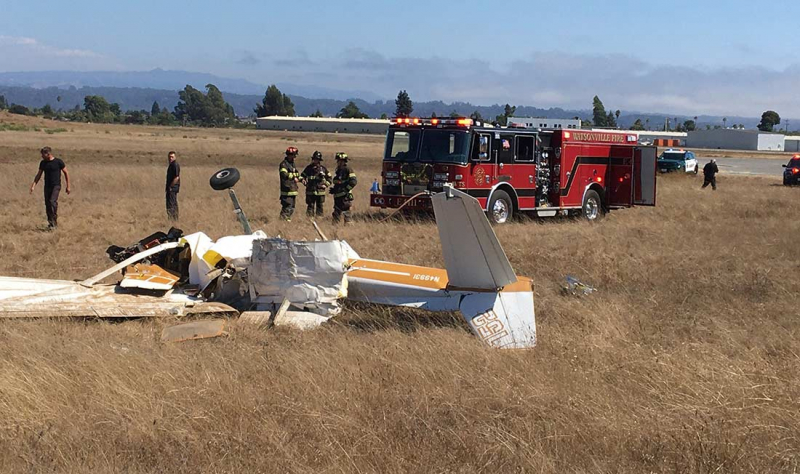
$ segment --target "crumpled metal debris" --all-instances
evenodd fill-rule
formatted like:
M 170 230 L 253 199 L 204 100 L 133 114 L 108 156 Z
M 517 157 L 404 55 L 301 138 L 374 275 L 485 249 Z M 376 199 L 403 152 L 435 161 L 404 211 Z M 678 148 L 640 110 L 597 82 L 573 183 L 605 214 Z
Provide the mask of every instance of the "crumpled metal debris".
M 573 276 L 568 275 L 564 278 L 566 279 L 566 284 L 562 286 L 562 292 L 564 295 L 581 296 L 585 296 L 597 291 L 597 289 L 593 287 L 583 283 Z

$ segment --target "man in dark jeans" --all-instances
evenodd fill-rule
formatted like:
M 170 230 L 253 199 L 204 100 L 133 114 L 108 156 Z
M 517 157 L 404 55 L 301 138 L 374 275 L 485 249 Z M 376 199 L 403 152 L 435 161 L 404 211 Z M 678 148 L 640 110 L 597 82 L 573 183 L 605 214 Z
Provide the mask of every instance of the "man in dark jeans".
M 176 154 L 173 150 L 168 153 L 168 160 L 169 160 L 166 178 L 166 186 L 165 190 L 166 198 L 166 209 L 168 218 L 173 221 L 177 221 L 179 216 L 178 202 L 177 197 L 180 187 L 180 166 L 176 159 Z
M 710 183 L 712 187 L 712 191 L 717 189 L 715 174 L 719 172 L 719 170 L 715 160 L 711 158 L 710 162 L 705 165 L 703 169 L 704 177 L 704 182 L 701 188 L 706 188 Z
M 32 194 L 43 173 L 45 177 L 44 192 L 44 198 L 48 223 L 48 229 L 53 230 L 57 228 L 57 221 L 58 199 L 61 188 L 61 173 L 63 172 L 66 183 L 66 193 L 71 194 L 69 175 L 64 162 L 60 159 L 53 156 L 52 151 L 50 147 L 45 147 L 40 150 L 42 160 L 39 165 L 39 169 L 30 188 L 30 193 Z

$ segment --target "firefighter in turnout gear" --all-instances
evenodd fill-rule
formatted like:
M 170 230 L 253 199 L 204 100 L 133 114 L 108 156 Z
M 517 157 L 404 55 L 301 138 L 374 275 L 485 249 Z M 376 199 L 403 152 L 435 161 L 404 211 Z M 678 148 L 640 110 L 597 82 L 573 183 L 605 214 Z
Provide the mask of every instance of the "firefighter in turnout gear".
M 306 193 L 307 215 L 310 217 L 323 215 L 323 205 L 327 191 L 332 183 L 332 178 L 327 168 L 322 165 L 323 157 L 321 152 L 315 151 L 312 156 L 312 163 L 307 166 L 301 174 L 301 179 L 306 188 Z
M 294 161 L 298 153 L 297 147 L 287 147 L 285 159 L 279 164 L 280 184 L 280 197 L 281 207 L 280 218 L 286 221 L 291 221 L 291 217 L 294 211 L 296 197 L 298 194 L 298 183 L 300 180 L 300 174 L 294 165 Z
M 352 189 L 356 186 L 357 182 L 356 175 L 348 165 L 349 158 L 347 154 L 339 151 L 336 155 L 337 167 L 334 175 L 332 187 L 330 193 L 334 195 L 333 223 L 339 222 L 342 215 L 344 216 L 344 222 L 348 224 L 351 220 L 350 211 L 352 205 L 353 199 Z

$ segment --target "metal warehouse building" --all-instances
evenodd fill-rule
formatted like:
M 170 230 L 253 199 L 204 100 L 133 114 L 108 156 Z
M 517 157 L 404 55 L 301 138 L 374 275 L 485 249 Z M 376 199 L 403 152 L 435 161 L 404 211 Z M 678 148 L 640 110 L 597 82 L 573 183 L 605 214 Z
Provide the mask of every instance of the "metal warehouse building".
M 385 134 L 391 121 L 379 119 L 354 119 L 319 117 L 301 117 L 269 116 L 256 119 L 256 129 L 290 131 L 332 132 L 345 133 L 362 133 Z
M 551 129 L 581 129 L 581 125 L 582 123 L 580 119 L 559 119 L 535 117 L 512 117 L 514 116 L 508 118 L 508 124 L 522 124 L 528 128 Z
M 800 136 L 785 136 L 785 142 L 784 151 L 791 152 L 800 152 Z
M 686 141 L 686 146 L 694 148 L 728 149 L 737 150 L 770 151 L 784 151 L 785 147 L 785 138 L 783 134 L 775 133 L 763 132 L 756 130 L 713 129 L 711 130 L 701 130 L 689 132 Z

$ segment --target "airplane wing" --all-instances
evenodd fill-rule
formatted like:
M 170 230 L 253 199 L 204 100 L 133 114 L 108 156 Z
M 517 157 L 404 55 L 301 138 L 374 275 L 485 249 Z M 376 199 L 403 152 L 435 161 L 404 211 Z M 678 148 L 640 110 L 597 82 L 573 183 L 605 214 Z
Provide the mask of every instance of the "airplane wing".
M 191 296 L 175 292 L 167 292 L 163 294 L 146 294 L 129 292 L 116 285 L 108 285 L 96 284 L 90 287 L 71 281 L 0 277 L 0 319 L 65 317 L 70 318 L 90 317 L 95 318 L 174 317 L 194 315 L 213 315 L 226 316 L 239 314 L 233 307 L 217 302 L 206 302 Z

